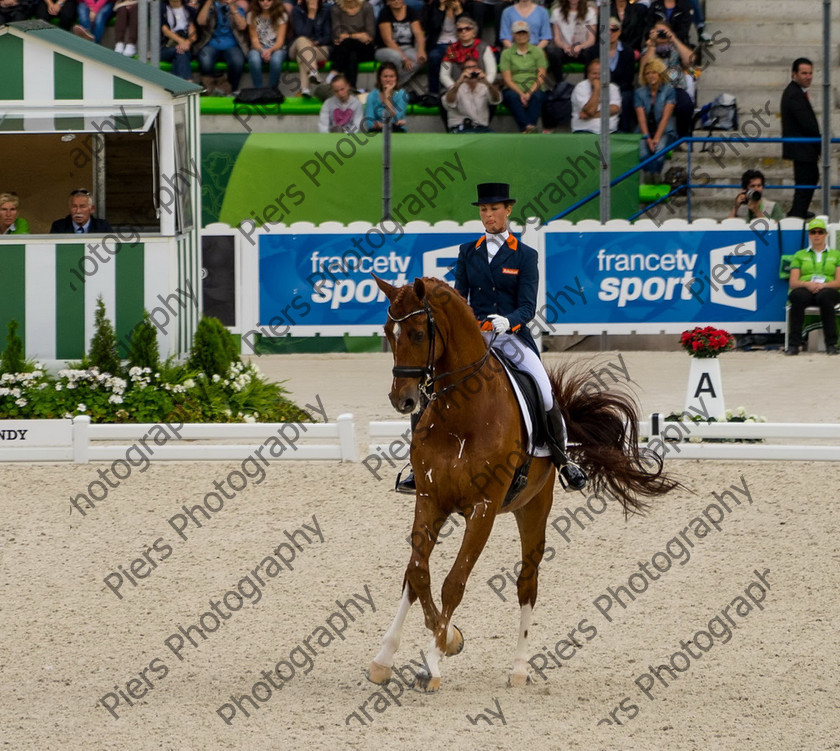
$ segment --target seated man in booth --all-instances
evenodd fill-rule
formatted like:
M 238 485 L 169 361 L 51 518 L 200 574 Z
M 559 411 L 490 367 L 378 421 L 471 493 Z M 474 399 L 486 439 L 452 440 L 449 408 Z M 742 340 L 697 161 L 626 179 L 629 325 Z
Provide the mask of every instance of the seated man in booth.
M 53 222 L 50 230 L 50 234 L 81 234 L 114 232 L 108 221 L 94 216 L 95 204 L 91 193 L 85 189 L 76 189 L 71 192 L 69 198 L 69 215 Z

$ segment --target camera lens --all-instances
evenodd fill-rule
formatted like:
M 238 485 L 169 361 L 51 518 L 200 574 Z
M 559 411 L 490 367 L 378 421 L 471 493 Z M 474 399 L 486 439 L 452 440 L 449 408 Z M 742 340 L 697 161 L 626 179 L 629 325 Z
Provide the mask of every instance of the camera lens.
M 659 30 L 657 33 L 657 37 L 660 39 L 666 39 L 667 37 L 667 33 L 663 30 Z

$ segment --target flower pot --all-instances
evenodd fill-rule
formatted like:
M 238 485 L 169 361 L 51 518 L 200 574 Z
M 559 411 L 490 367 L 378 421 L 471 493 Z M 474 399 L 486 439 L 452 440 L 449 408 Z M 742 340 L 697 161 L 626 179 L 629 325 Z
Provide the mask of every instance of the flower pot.
M 725 409 L 719 361 L 717 358 L 701 358 L 691 357 L 690 368 L 685 404 L 685 409 L 692 415 L 697 414 L 716 418 L 721 421 L 725 420 Z

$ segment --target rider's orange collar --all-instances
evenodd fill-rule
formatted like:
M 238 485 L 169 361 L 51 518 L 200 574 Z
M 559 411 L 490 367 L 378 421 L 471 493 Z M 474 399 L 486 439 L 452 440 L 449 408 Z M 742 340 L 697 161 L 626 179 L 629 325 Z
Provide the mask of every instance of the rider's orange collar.
M 518 248 L 518 242 L 515 236 L 509 233 L 506 243 L 509 248 L 515 252 Z M 486 240 L 486 235 L 483 235 L 476 241 L 475 248 L 477 251 Z

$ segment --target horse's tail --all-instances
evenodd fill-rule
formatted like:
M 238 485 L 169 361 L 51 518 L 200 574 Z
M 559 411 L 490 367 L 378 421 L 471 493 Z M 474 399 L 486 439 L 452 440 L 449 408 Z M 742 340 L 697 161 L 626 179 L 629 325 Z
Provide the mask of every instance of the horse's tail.
M 566 364 L 553 369 L 549 374 L 555 396 L 565 417 L 569 435 L 569 456 L 586 471 L 595 491 L 606 489 L 620 501 L 626 512 L 642 512 L 647 507 L 646 498 L 662 495 L 681 485 L 663 471 L 663 459 L 652 450 L 638 447 L 638 411 L 634 398 L 621 390 L 592 388 L 591 369 L 572 364 Z

